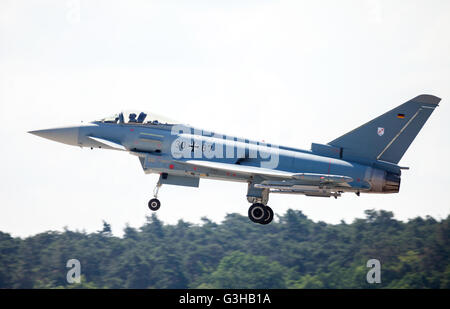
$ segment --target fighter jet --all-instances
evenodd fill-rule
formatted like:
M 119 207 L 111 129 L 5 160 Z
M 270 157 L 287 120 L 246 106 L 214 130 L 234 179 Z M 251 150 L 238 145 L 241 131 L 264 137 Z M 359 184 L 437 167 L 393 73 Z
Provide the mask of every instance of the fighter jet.
M 248 188 L 246 198 L 251 205 L 248 210 L 248 216 L 251 221 L 264 225 L 270 223 L 274 217 L 274 212 L 268 205 L 269 193 L 290 194 L 298 194 L 317 197 L 337 197 L 346 192 L 353 192 L 358 196 L 362 193 L 390 194 L 399 192 L 401 177 L 401 170 L 409 168 L 398 165 L 402 157 L 427 120 L 442 99 L 431 95 L 420 95 L 349 132 L 325 144 L 312 143 L 310 150 L 305 150 L 265 143 L 203 130 L 147 112 L 125 111 L 112 116 L 81 125 L 33 131 L 29 133 L 65 144 L 82 147 L 120 151 L 125 151 L 138 157 L 145 173 L 156 173 L 160 175 L 154 191 L 154 197 L 147 203 L 151 211 L 159 210 L 161 204 L 158 198 L 158 192 L 162 184 L 192 187 L 199 187 L 200 178 L 247 183 Z

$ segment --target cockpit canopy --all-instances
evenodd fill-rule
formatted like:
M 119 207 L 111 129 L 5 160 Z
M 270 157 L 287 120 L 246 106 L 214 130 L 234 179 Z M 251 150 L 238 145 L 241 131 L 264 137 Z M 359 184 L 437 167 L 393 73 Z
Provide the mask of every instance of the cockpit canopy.
M 106 123 L 125 124 L 136 124 L 147 125 L 170 124 L 174 124 L 178 123 L 178 122 L 168 118 L 152 113 L 140 111 L 123 111 L 121 113 L 95 121 L 96 122 Z

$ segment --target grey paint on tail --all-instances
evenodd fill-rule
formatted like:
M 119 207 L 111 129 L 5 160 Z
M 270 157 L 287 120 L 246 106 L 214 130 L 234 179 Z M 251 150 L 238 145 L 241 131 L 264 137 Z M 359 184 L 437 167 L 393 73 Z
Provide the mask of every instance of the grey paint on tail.
M 420 95 L 403 104 L 334 140 L 328 143 L 328 144 L 342 149 L 342 157 L 348 159 L 360 158 L 366 160 L 381 160 L 397 164 L 400 160 L 431 114 L 438 105 L 441 99 L 435 96 L 429 95 Z

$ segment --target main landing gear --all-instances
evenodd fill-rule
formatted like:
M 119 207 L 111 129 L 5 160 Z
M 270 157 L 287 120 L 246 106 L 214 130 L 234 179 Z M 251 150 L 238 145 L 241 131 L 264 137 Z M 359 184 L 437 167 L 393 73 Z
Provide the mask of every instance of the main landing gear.
M 252 222 L 257 223 L 264 225 L 268 224 L 272 222 L 274 217 L 274 213 L 272 209 L 267 205 L 269 197 L 269 189 L 264 188 L 255 187 L 255 183 L 260 183 L 265 179 L 253 179 L 253 181 L 248 183 L 247 200 L 252 204 L 248 211 L 248 217 Z
M 154 190 L 154 198 L 150 199 L 149 203 L 148 201 L 148 206 L 150 210 L 155 211 L 156 211 L 160 208 L 161 204 L 158 198 L 157 197 L 159 190 L 162 184 L 158 182 Z
M 257 223 L 264 225 L 268 224 L 273 221 L 274 215 L 273 210 L 268 206 L 263 205 L 265 204 L 260 203 L 256 203 L 251 205 L 248 211 L 248 216 L 251 221 Z

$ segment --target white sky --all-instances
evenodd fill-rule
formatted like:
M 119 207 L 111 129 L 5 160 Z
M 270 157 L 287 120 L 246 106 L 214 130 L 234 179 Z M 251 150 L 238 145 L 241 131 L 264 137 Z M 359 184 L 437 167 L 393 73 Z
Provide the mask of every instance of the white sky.
M 341 1 L 200 1 L 110 1 L 43 1 L 1 0 L 0 5 L 0 111 L 1 131 L 0 230 L 18 236 L 26 236 L 49 230 L 61 230 L 65 226 L 90 232 L 101 229 L 103 219 L 112 224 L 114 234 L 120 235 L 126 223 L 138 228 L 150 213 L 147 204 L 158 176 L 144 174 L 136 157 L 112 151 L 82 149 L 53 142 L 25 133 L 30 130 L 89 121 L 129 108 L 148 110 L 209 130 L 285 145 L 309 149 L 311 142 L 325 143 L 419 94 L 426 93 L 437 95 L 443 100 L 400 163 L 412 169 L 403 173 L 400 193 L 393 195 L 363 195 L 345 194 L 338 200 L 285 195 L 271 195 L 269 203 L 277 214 L 283 214 L 290 208 L 302 210 L 311 219 L 332 223 L 364 216 L 363 211 L 370 208 L 390 210 L 401 220 L 428 215 L 444 219 L 450 212 L 449 193 L 450 121 L 450 44 L 450 2 L 446 0 Z M 162 206 L 157 215 L 166 223 L 175 223 L 180 219 L 198 223 L 203 215 L 219 223 L 227 213 L 236 212 L 247 215 L 246 184 L 201 180 L 199 189 L 163 186 L 160 192 Z

